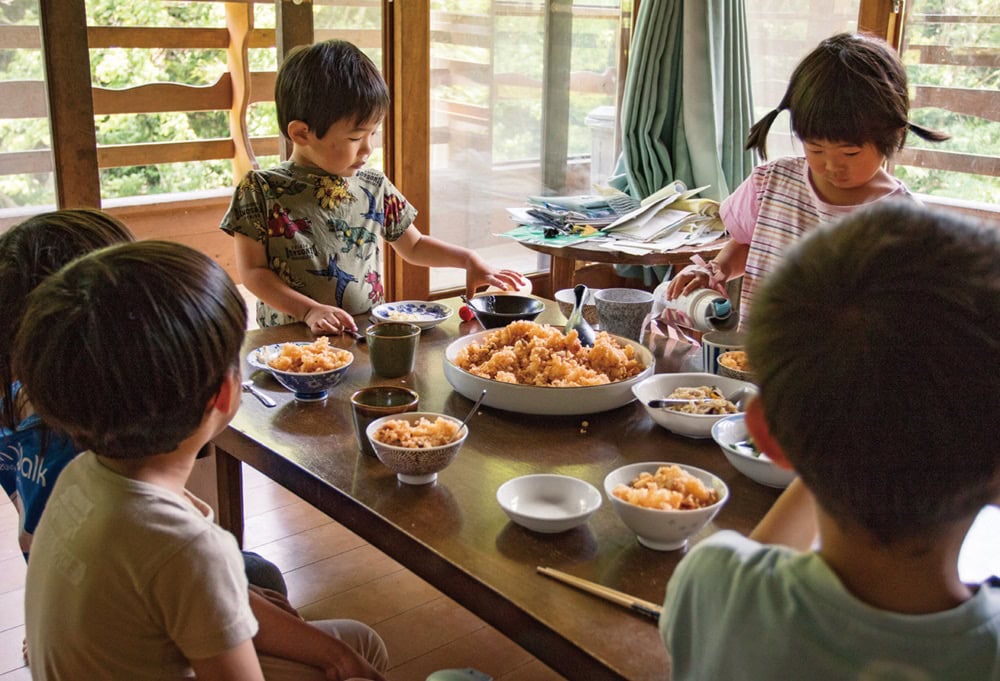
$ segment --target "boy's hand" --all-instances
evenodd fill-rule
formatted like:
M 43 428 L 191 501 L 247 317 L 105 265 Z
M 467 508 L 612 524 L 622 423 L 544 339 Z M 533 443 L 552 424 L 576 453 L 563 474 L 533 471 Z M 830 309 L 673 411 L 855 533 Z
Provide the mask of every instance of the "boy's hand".
M 482 285 L 493 286 L 506 291 L 516 291 L 528 285 L 528 280 L 521 274 L 513 270 L 506 269 L 498 270 L 490 267 L 477 256 L 466 269 L 466 294 L 470 297 L 475 294 L 477 288 Z
M 342 309 L 337 307 L 317 303 L 308 309 L 303 319 L 313 333 L 317 335 L 337 335 L 342 334 L 345 328 L 354 331 L 358 331 L 352 316 Z

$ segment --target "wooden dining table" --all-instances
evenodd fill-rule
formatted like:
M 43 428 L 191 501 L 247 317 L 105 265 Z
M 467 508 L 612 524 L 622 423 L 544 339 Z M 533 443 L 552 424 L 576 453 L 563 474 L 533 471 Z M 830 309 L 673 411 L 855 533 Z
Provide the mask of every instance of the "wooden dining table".
M 482 330 L 477 322 L 461 322 L 456 314 L 420 337 L 414 372 L 392 381 L 372 374 L 366 346 L 348 337 L 332 337 L 332 343 L 355 354 L 344 380 L 321 402 L 298 402 L 269 375 L 244 365 L 244 375 L 278 404 L 270 409 L 247 393 L 233 422 L 215 438 L 221 523 L 242 536 L 241 462 L 250 465 L 353 531 L 491 625 L 568 679 L 668 679 L 668 660 L 654 621 L 623 607 L 575 589 L 536 572 L 543 565 L 660 604 L 668 579 L 686 550 L 658 551 L 643 547 L 605 501 L 585 525 L 559 534 L 537 534 L 509 521 L 495 498 L 499 485 L 515 477 L 535 473 L 558 473 L 583 479 L 603 491 L 603 479 L 610 471 L 629 463 L 645 461 L 680 462 L 716 473 L 729 486 L 730 498 L 711 524 L 691 540 L 692 544 L 723 528 L 748 533 L 772 504 L 779 491 L 754 483 L 731 467 L 712 440 L 696 440 L 675 435 L 655 424 L 637 401 L 609 411 L 568 416 L 534 415 L 481 407 L 469 423 L 470 434 L 457 457 L 432 484 L 414 486 L 398 482 L 393 472 L 358 447 L 349 398 L 356 389 L 375 384 L 403 385 L 419 392 L 421 409 L 464 417 L 474 403 L 453 390 L 443 374 L 445 350 L 457 337 Z M 294 324 L 249 332 L 244 352 L 266 344 L 314 338 L 304 324 Z M 560 324 L 565 321 L 554 302 L 550 301 L 538 322 Z M 457 298 L 444 301 L 457 310 L 461 303 Z

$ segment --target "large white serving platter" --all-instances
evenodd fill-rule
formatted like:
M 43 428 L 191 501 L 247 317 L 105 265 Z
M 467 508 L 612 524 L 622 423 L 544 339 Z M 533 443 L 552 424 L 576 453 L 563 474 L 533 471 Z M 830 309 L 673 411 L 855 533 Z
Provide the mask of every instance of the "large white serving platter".
M 461 349 L 474 342 L 481 342 L 496 329 L 465 336 L 454 341 L 447 347 L 444 362 L 444 372 L 447 379 L 456 391 L 471 400 L 478 399 L 483 390 L 487 391 L 483 405 L 518 413 L 541 415 L 580 415 L 606 411 L 626 405 L 636 399 L 631 387 L 654 373 L 654 362 L 651 352 L 639 343 L 621 337 L 613 336 L 619 343 L 633 347 L 637 356 L 646 368 L 639 374 L 624 381 L 597 386 L 575 387 L 546 387 L 511 384 L 477 376 L 457 367 L 453 361 Z

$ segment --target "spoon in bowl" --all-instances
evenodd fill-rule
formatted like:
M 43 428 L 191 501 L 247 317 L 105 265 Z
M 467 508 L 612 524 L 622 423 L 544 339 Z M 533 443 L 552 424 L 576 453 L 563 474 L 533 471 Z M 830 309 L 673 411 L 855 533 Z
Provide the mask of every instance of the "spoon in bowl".
M 487 390 L 483 389 L 479 397 L 475 402 L 473 406 L 459 426 L 456 432 L 456 440 L 461 432 L 461 431 L 466 425 L 478 409 L 486 395 Z
M 575 300 L 575 304 L 564 328 L 564 334 L 568 334 L 571 330 L 576 330 L 581 345 L 590 347 L 594 346 L 596 335 L 592 327 L 582 316 L 582 311 L 588 290 L 587 286 L 583 284 L 579 284 L 574 288 Z
M 680 405 L 709 401 L 714 398 L 662 398 L 651 400 L 645 404 L 651 408 L 667 408 Z M 731 402 L 741 411 L 745 410 L 747 400 L 753 393 L 748 387 L 740 387 L 731 394 L 723 398 Z

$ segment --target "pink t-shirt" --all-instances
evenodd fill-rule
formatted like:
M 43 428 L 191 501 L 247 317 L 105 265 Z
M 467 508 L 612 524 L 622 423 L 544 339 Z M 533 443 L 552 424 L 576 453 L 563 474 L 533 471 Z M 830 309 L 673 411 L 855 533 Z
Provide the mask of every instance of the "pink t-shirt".
M 737 242 L 750 245 L 741 291 L 740 308 L 740 325 L 745 323 L 756 290 L 761 280 L 777 266 L 789 246 L 818 225 L 833 221 L 855 210 L 859 205 L 840 206 L 826 203 L 817 195 L 809 177 L 808 166 L 804 157 L 785 157 L 755 168 L 752 173 L 720 206 L 720 215 L 731 237 Z M 896 188 L 874 201 L 900 197 L 913 198 L 902 182 L 894 178 Z

